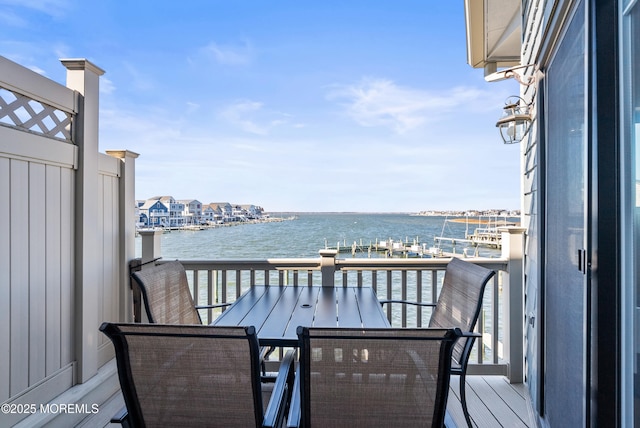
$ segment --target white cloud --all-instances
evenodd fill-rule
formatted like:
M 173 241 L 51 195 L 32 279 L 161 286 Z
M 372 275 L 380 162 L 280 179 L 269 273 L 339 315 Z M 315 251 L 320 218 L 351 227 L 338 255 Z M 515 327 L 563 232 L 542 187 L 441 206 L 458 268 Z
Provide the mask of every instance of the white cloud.
M 69 0 L 0 0 L 0 5 L 25 8 L 30 9 L 55 17 L 63 16 L 70 7 Z
M 239 128 L 246 132 L 259 135 L 267 135 L 270 131 L 276 127 L 288 124 L 291 116 L 285 113 L 265 109 L 263 103 L 249 100 L 242 100 L 229 105 L 220 112 L 219 116 L 234 126 Z
M 194 102 L 188 101 L 187 100 L 186 105 L 187 107 L 185 113 L 188 115 L 192 114 L 196 112 L 200 109 L 200 104 Z
M 57 58 L 70 58 L 73 56 L 68 52 L 72 51 L 70 47 L 64 43 L 59 42 L 55 44 L 54 49 L 53 49 Z
M 396 133 L 401 134 L 420 127 L 426 123 L 441 120 L 443 116 L 455 111 L 469 109 L 479 101 L 484 99 L 486 107 L 486 92 L 471 88 L 458 87 L 437 93 L 420 89 L 400 86 L 388 79 L 372 78 L 365 78 L 356 84 L 345 86 L 338 86 L 328 94 L 328 99 L 343 99 L 347 114 L 360 125 L 368 127 L 384 126 L 393 129 Z
M 239 46 L 223 45 L 213 42 L 203 48 L 202 47 L 202 52 L 207 56 L 214 59 L 218 63 L 225 65 L 246 65 L 250 63 L 252 58 L 252 49 L 250 44 L 245 41 L 244 44 Z
M 114 92 L 116 88 L 114 84 L 111 80 L 101 76 L 100 81 L 100 92 L 106 94 L 110 94 Z
M 142 72 L 136 67 L 130 63 L 124 63 L 123 67 L 129 75 L 129 82 L 133 88 L 144 92 L 153 90 L 155 87 L 155 78 L 150 75 L 146 74 Z
M 27 27 L 28 25 L 27 21 L 21 17 L 11 11 L 7 10 L 2 10 L 0 13 L 0 22 L 7 26 L 12 27 L 16 27 L 20 28 Z

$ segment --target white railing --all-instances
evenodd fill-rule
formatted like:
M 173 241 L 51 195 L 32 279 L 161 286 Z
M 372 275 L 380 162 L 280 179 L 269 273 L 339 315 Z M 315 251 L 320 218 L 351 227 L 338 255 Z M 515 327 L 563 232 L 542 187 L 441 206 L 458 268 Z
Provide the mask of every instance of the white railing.
M 181 260 L 188 273 L 189 281 L 197 304 L 227 303 L 235 301 L 242 293 L 255 284 L 303 286 L 319 285 L 326 286 L 372 286 L 382 299 L 399 299 L 432 302 L 437 300 L 448 258 L 406 259 L 359 258 L 339 259 L 335 250 L 321 250 L 319 258 L 300 258 L 256 260 Z M 506 228 L 503 232 L 503 250 L 501 258 L 468 258 L 471 262 L 496 270 L 498 274 L 487 286 L 477 329 L 483 336 L 476 343 L 469 372 L 473 374 L 500 374 L 508 376 L 512 382 L 522 382 L 522 313 L 522 228 Z M 430 309 L 400 305 L 387 305 L 385 310 L 392 325 L 398 327 L 422 327 L 428 324 Z M 160 258 L 159 231 L 142 232 L 142 263 Z M 203 322 L 210 322 L 220 315 L 223 309 L 202 311 Z

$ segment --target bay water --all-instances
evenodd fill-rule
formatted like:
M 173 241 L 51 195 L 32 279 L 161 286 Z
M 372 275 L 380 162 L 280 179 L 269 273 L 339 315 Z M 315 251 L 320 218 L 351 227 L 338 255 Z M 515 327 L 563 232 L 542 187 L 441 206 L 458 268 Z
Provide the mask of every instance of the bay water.
M 435 237 L 440 236 L 464 238 L 466 230 L 471 233 L 476 225 L 467 225 L 464 221 L 457 223 L 448 221 L 447 217 L 433 216 L 413 216 L 408 214 L 330 213 L 271 213 L 271 218 L 283 218 L 288 219 L 280 222 L 247 223 L 201 230 L 176 230 L 161 235 L 161 251 L 164 259 L 196 259 L 200 260 L 225 259 L 250 259 L 319 257 L 319 250 L 328 247 L 351 247 L 354 243 L 365 248 L 378 242 L 392 240 L 412 243 L 416 241 L 429 247 L 436 246 Z M 365 252 L 341 253 L 339 257 L 385 257 L 384 253 Z M 499 249 L 480 249 L 479 255 L 489 257 L 500 255 Z M 136 256 L 141 257 L 141 241 L 139 236 L 136 240 Z M 441 248 L 445 251 L 452 251 L 451 243 L 443 243 Z M 464 246 L 457 243 L 456 252 L 462 253 Z
M 202 230 L 175 230 L 161 235 L 161 254 L 164 259 L 203 260 L 261 259 L 276 258 L 319 258 L 319 251 L 327 247 L 351 247 L 354 242 L 359 246 L 367 247 L 381 241 L 410 242 L 425 243 L 427 248 L 436 246 L 435 237 L 464 238 L 466 233 L 473 233 L 474 228 L 482 225 L 466 224 L 463 218 L 458 217 L 459 222 L 452 222 L 453 217 L 435 216 L 417 216 L 399 213 L 372 214 L 366 213 L 270 213 L 272 218 L 288 219 L 276 222 L 242 223 L 234 226 L 223 226 Z M 338 258 L 363 257 L 386 257 L 385 253 L 364 252 L 341 252 Z M 500 257 L 500 250 L 479 247 L 477 255 L 485 257 Z M 428 296 L 432 287 L 430 274 L 423 277 L 423 295 Z M 391 319 L 393 325 L 400 325 L 401 320 L 400 305 L 394 307 Z M 415 293 L 415 272 L 410 272 L 408 280 L 410 297 Z M 411 309 L 407 315 L 409 325 L 415 325 L 416 309 Z M 141 237 L 136 237 L 136 257 L 141 257 Z M 490 315 L 491 293 L 485 293 L 485 305 Z M 493 320 L 488 315 L 484 321 L 485 328 L 490 331 Z M 442 243 L 441 249 L 446 252 L 454 250 L 451 243 Z M 458 243 L 455 248 L 456 253 L 461 254 L 466 245 Z M 430 311 L 424 311 L 423 316 L 423 325 L 427 324 Z M 206 289 L 202 288 L 201 299 L 206 300 Z M 490 358 L 491 351 L 487 349 L 483 358 Z M 468 254 L 473 254 L 475 249 L 469 248 Z

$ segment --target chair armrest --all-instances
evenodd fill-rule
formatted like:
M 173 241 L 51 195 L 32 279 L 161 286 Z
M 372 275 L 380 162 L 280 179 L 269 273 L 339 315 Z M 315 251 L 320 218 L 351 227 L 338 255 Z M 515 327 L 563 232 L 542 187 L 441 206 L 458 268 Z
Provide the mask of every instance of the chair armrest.
M 300 426 L 301 414 L 301 405 L 300 382 L 300 369 L 299 365 L 296 371 L 294 384 L 292 393 L 287 421 L 287 428 L 297 428 Z
M 289 398 L 293 388 L 293 383 L 295 366 L 294 362 L 295 356 L 295 351 L 289 350 L 285 355 L 280 365 L 278 373 L 268 405 L 266 409 L 263 424 L 264 428 L 278 427 L 281 425 Z
M 422 306 L 426 306 L 435 307 L 436 305 L 435 303 L 431 303 L 419 302 L 403 300 L 392 299 L 390 300 L 380 300 L 380 304 L 383 305 L 389 303 L 398 303 L 411 305 Z
M 110 421 L 112 423 L 120 424 L 121 426 L 125 428 L 129 428 L 130 426 L 128 415 L 128 412 L 126 407 L 127 406 L 123 407 L 117 412 L 112 417 Z
M 474 343 L 475 339 L 482 337 L 482 333 L 472 332 L 459 332 L 459 336 L 462 340 L 466 340 L 465 345 L 459 360 L 455 358 L 452 358 L 451 373 L 457 375 L 465 375 L 469 357 Z
M 197 309 L 207 309 L 223 307 L 229 306 L 233 303 L 221 303 L 223 304 L 204 305 L 200 305 L 194 306 L 196 310 Z

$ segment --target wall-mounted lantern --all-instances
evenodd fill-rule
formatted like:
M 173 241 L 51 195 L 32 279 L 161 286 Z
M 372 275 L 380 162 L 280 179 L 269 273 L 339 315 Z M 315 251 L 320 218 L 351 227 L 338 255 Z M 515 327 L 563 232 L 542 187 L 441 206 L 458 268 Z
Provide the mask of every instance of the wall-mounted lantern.
M 506 100 L 503 112 L 503 116 L 497 121 L 496 126 L 500 129 L 500 134 L 505 144 L 512 144 L 519 143 L 525 136 L 529 130 L 532 118 L 529 111 L 529 107 L 522 98 L 513 95 Z

